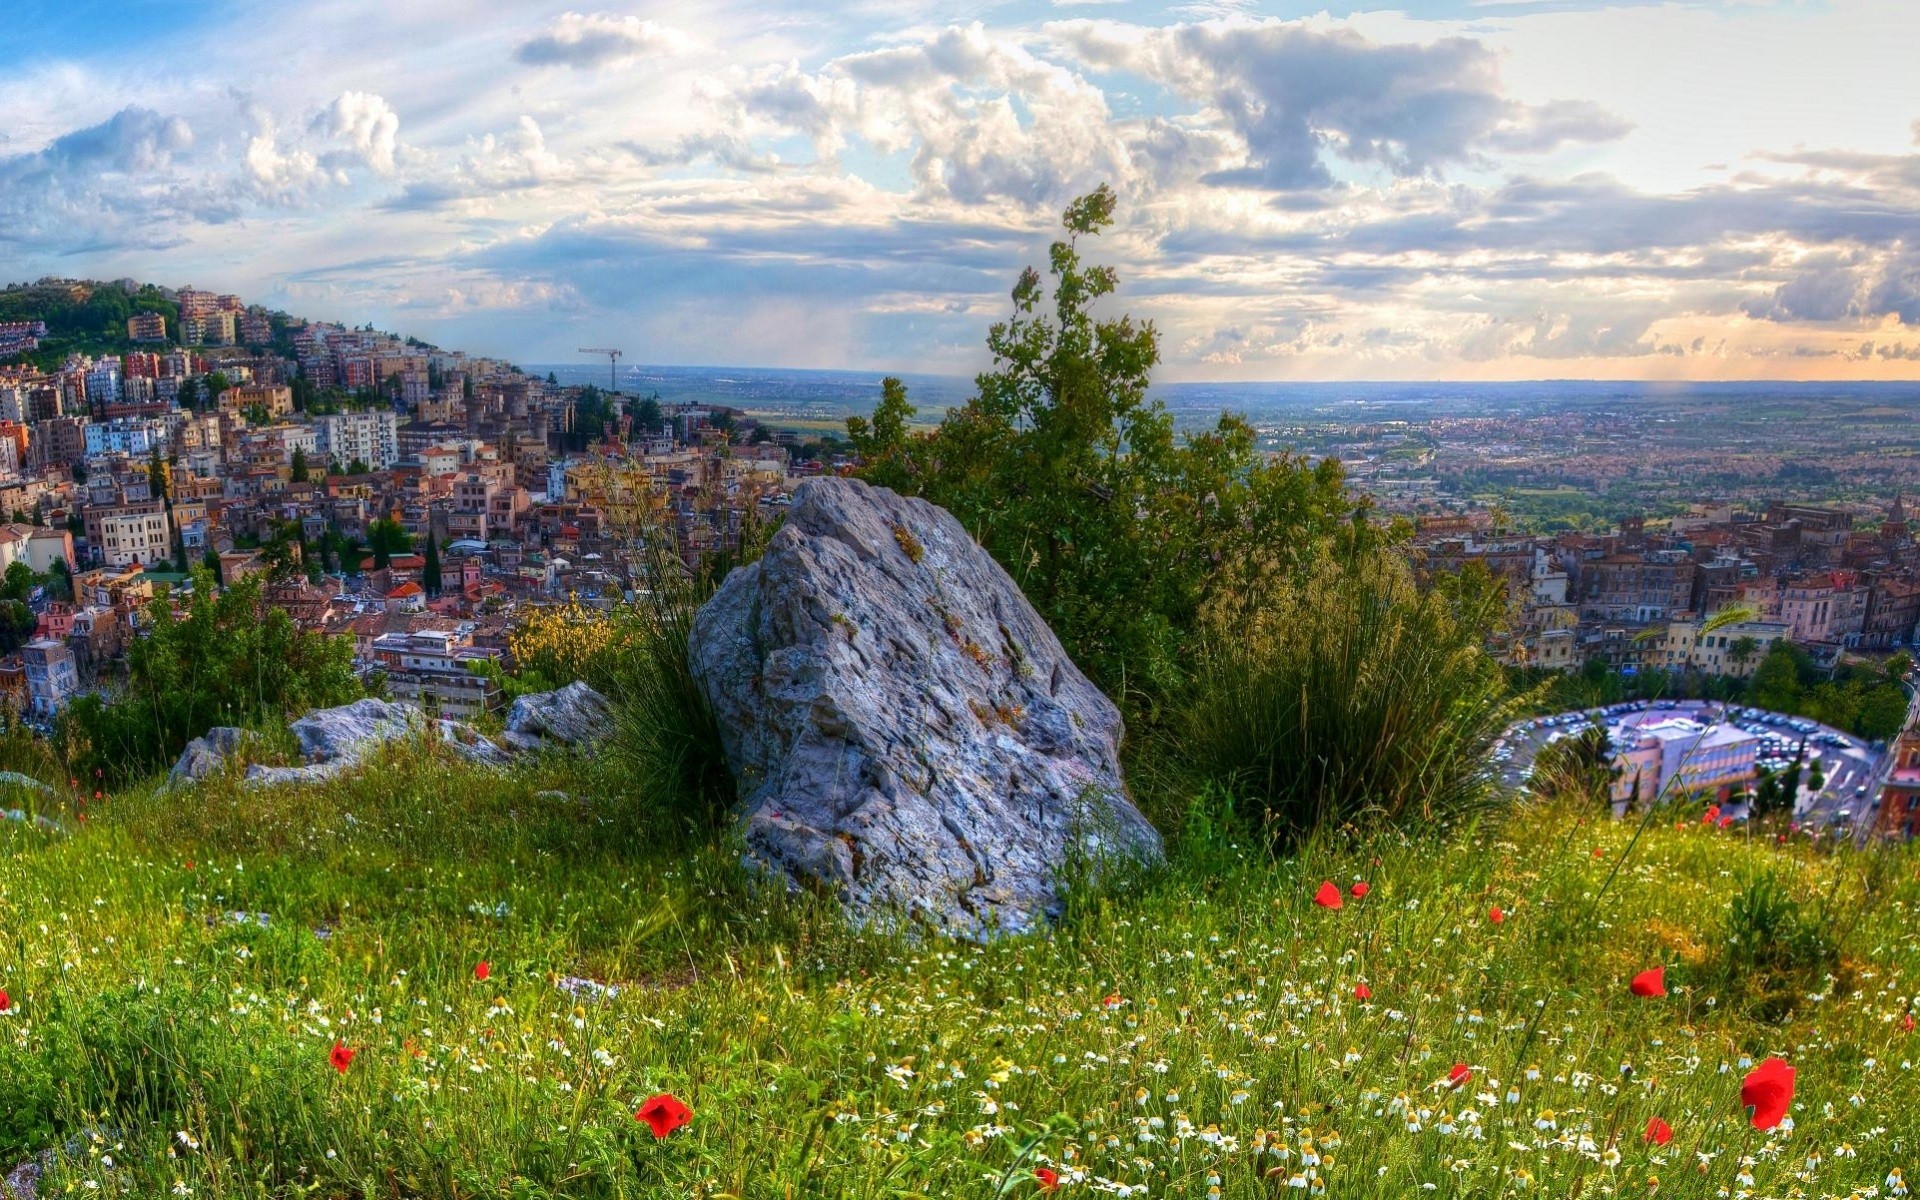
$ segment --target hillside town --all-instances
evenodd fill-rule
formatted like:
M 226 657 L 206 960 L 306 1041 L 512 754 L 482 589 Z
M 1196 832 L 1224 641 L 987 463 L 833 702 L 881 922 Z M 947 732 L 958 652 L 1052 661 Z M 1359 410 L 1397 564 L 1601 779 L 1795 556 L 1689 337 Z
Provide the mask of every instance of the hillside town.
M 1774 642 L 1791 641 L 1828 667 L 1850 654 L 1887 653 L 1910 646 L 1920 614 L 1920 553 L 1903 499 L 1896 495 L 1871 523 L 1848 509 L 1776 502 L 1745 512 L 1728 503 L 1696 503 L 1687 514 L 1657 524 L 1631 517 L 1605 535 L 1571 532 L 1534 536 L 1502 530 L 1489 510 L 1416 518 L 1415 549 L 1426 571 L 1457 571 L 1476 563 L 1509 583 L 1520 617 L 1502 652 L 1511 663 L 1574 672 L 1596 658 L 1617 669 L 1686 672 L 1733 678 L 1750 677 Z M 1707 626 L 1723 612 L 1739 619 Z
M 125 353 L 72 354 L 52 367 L 0 366 L 0 565 L 33 617 L 0 657 L 0 703 L 44 724 L 81 691 L 110 686 L 157 593 L 182 599 L 203 565 L 221 585 L 259 574 L 265 598 L 303 628 L 353 638 L 357 668 L 382 672 L 392 695 L 465 716 L 500 705 L 499 684 L 470 667 L 503 657 L 518 609 L 559 602 L 607 606 L 646 582 L 629 523 L 639 509 L 688 559 L 733 546 L 762 510 L 780 506 L 798 479 L 830 468 L 729 409 L 614 398 L 591 387 L 562 387 L 506 364 L 372 331 L 284 318 L 234 296 L 187 289 L 158 291 L 180 313 L 176 328 L 158 311 L 128 317 Z M 48 335 L 44 321 L 0 324 L 0 356 L 30 356 Z M 43 279 L 33 288 L 78 303 L 98 284 Z

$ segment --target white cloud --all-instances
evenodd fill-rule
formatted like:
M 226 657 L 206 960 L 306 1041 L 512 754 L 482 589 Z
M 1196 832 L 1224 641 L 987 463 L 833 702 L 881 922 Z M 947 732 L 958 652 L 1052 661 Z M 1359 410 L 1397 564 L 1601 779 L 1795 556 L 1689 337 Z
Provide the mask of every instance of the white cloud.
M 585 14 L 570 12 L 563 14 L 547 32 L 521 43 L 514 55 L 523 64 L 538 66 L 558 65 L 579 68 L 592 68 L 624 64 L 643 57 L 679 53 L 686 49 L 690 41 L 680 32 L 651 20 L 605 13 Z
M 311 128 L 345 147 L 364 164 L 383 174 L 390 174 L 394 171 L 400 119 L 384 98 L 376 94 L 350 90 L 341 93 L 313 122 Z
M 1892 63 L 1920 13 L 1864 0 L 1786 15 L 1758 6 L 1484 14 L 1468 25 L 1381 11 L 1351 18 L 1087 20 L 1023 27 L 1001 9 L 974 23 L 935 3 L 786 12 L 758 0 L 660 0 L 642 17 L 534 0 L 497 19 L 456 0 L 343 0 L 280 22 L 202 31 L 135 54 L 76 45 L 66 61 L 0 64 L 0 245 L 14 270 L 191 280 L 353 321 L 381 320 L 456 344 L 539 359 L 627 328 L 653 359 L 815 362 L 968 370 L 1018 268 L 1042 260 L 1065 201 L 1101 181 L 1121 190 L 1120 224 L 1091 251 L 1121 270 L 1122 304 L 1164 330 L 1169 375 L 1480 375 L 1825 370 L 1920 372 L 1920 155 L 1913 143 L 1920 87 Z M 177 69 L 143 74 L 156 53 Z

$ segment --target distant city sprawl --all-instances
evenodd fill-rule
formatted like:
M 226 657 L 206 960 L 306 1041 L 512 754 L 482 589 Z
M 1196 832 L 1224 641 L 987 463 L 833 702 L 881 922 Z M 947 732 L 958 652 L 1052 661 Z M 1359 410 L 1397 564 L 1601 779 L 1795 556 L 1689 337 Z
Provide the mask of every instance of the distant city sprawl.
M 0 701 L 43 728 L 83 693 L 113 699 L 127 675 L 129 652 L 163 607 L 183 614 L 196 585 L 227 588 L 256 575 L 262 604 L 285 613 L 300 631 L 351 638 L 356 672 L 447 715 L 473 716 L 501 705 L 501 666 L 511 666 L 511 633 L 536 606 L 608 607 L 647 587 L 664 562 L 692 564 L 732 549 L 804 476 L 825 471 L 835 442 L 763 429 L 742 411 L 570 385 L 396 335 L 300 320 L 227 295 L 138 284 L 48 280 L 0 291 L 0 572 Z

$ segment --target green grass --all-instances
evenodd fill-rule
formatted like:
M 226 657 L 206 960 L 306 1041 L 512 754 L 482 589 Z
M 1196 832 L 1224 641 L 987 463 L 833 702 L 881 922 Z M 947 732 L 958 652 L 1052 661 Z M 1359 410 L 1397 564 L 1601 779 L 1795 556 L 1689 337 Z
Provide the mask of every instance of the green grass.
M 72 1144 L 41 1195 L 253 1197 L 1033 1196 L 1038 1165 L 1060 1171 L 1065 1194 L 1312 1196 L 1303 1148 L 1330 1197 L 1866 1196 L 1897 1167 L 1920 1179 L 1920 1036 L 1900 1027 L 1920 969 L 1920 888 L 1911 851 L 1831 852 L 1657 820 L 1644 829 L 1535 809 L 1443 844 L 1393 840 L 1316 844 L 1277 862 L 1196 819 L 1164 873 L 1105 894 L 1078 892 L 1054 932 L 990 945 L 899 941 L 844 930 L 823 911 L 754 889 L 726 853 L 640 826 L 616 770 L 558 761 L 501 777 L 410 749 L 328 787 L 242 794 L 224 782 L 184 798 L 111 795 L 66 835 L 0 827 L 0 983 L 16 1004 L 0 1021 L 0 1168 L 47 1145 Z M 1741 896 L 1770 930 L 1821 920 L 1839 966 L 1796 977 L 1792 954 L 1729 954 L 1729 914 Z M 1741 1059 L 1783 1054 L 1799 1072 L 1791 1135 L 1751 1131 L 1737 1106 Z M 660 1090 L 691 1105 L 691 1124 L 657 1144 L 631 1113 Z M 1627 993 L 1631 974 L 1664 962 L 1672 995 L 1649 1001 Z M 1372 884 L 1337 913 L 1310 902 L 1321 880 Z M 619 986 L 613 998 L 574 997 L 554 984 L 568 974 Z M 1664 1152 L 1640 1138 L 1652 1114 L 1676 1130 Z M 358 1051 L 345 1075 L 327 1064 L 336 1039 Z M 1439 1083 L 1457 1061 L 1473 1069 L 1458 1092 Z

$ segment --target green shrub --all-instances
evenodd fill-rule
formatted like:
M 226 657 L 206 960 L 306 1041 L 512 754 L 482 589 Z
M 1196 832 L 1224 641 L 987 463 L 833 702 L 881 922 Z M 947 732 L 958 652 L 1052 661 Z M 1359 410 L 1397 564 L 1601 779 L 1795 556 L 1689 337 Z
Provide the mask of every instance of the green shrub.
M 1205 614 L 1191 699 L 1160 752 L 1182 767 L 1189 788 L 1211 784 L 1231 790 L 1277 842 L 1292 842 L 1316 830 L 1378 819 L 1404 828 L 1438 826 L 1466 819 L 1498 803 L 1487 752 L 1519 708 L 1498 665 L 1483 649 L 1485 638 L 1504 610 L 1503 592 L 1490 580 L 1457 579 L 1427 592 L 1418 588 L 1405 562 L 1390 550 L 1345 541 L 1331 545 L 1301 569 L 1262 560 L 1238 572 L 1239 578 Z
M 1842 965 L 1838 942 L 1829 932 L 1825 915 L 1809 910 L 1793 893 L 1782 874 L 1772 870 L 1752 872 L 1730 904 L 1725 921 L 1718 965 L 1722 985 L 1758 1019 L 1774 1021 L 1789 1015 L 1802 996 L 1822 990 L 1823 980 Z

